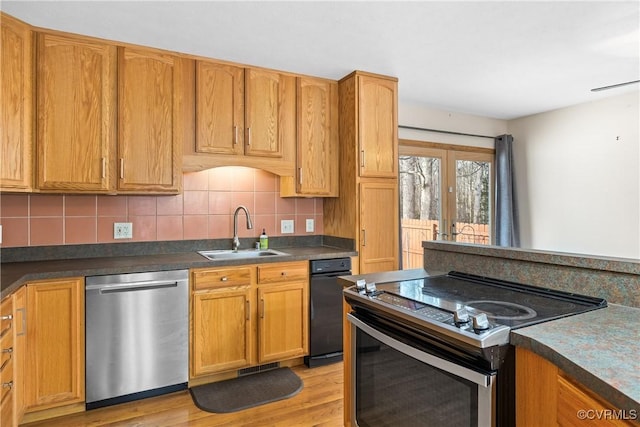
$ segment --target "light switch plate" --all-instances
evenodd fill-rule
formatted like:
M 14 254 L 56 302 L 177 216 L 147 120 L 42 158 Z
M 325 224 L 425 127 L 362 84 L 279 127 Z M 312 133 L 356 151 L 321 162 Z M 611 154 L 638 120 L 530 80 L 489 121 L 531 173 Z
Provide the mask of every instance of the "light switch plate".
M 294 220 L 281 220 L 281 234 L 290 234 L 294 233 Z
M 314 232 L 315 227 L 314 226 L 314 219 L 306 219 L 306 232 Z
M 132 239 L 132 223 L 128 222 L 122 223 L 115 222 L 114 225 L 114 239 Z

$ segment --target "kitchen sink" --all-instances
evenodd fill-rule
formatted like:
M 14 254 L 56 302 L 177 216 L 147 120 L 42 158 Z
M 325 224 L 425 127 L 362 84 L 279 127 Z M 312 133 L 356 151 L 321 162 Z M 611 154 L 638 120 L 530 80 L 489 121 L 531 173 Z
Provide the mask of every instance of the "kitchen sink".
M 289 254 L 271 249 L 266 250 L 252 249 L 248 249 L 244 250 L 239 250 L 235 251 L 231 250 L 220 250 L 198 251 L 199 254 L 210 260 L 239 259 L 247 259 L 263 257 L 286 256 Z

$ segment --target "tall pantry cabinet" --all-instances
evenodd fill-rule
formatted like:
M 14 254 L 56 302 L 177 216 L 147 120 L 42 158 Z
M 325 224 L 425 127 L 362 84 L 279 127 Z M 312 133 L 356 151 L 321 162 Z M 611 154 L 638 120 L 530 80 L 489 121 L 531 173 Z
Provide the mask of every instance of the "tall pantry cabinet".
M 397 78 L 388 77 L 357 71 L 339 81 L 340 152 L 340 198 L 324 200 L 324 228 L 327 235 L 354 239 L 360 260 L 353 267 L 354 275 L 399 269 L 399 244 L 397 103 Z

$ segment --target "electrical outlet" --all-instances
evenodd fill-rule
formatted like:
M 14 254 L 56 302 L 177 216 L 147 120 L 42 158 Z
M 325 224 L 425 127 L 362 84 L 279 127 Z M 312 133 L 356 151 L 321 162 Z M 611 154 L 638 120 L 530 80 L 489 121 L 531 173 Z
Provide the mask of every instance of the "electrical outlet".
M 281 220 L 281 234 L 290 234 L 294 233 L 294 220 Z
M 115 222 L 114 225 L 114 239 L 132 239 L 132 223 L 127 222 L 123 223 L 119 223 Z
M 306 232 L 314 232 L 314 219 L 306 219 Z

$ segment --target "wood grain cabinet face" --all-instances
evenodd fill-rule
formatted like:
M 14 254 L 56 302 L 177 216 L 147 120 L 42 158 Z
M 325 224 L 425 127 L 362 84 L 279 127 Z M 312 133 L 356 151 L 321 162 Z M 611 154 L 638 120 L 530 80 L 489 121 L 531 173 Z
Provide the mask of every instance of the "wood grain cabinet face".
M 264 363 L 307 355 L 308 349 L 308 262 L 297 262 L 258 265 L 258 333 L 259 337 L 258 354 L 258 362 Z
M 238 155 L 244 155 L 244 68 L 211 62 L 198 61 L 196 65 L 196 151 L 200 153 Z
M 243 266 L 238 268 L 214 268 L 196 269 L 192 271 L 192 305 L 190 334 L 191 338 L 190 367 L 190 377 L 195 378 L 205 375 L 246 367 L 254 363 L 256 310 L 255 297 L 255 266 Z
M 283 134 L 284 120 L 295 120 L 295 117 L 286 117 L 282 104 L 284 97 L 285 86 L 283 82 L 284 77 L 279 73 L 253 69 L 246 69 L 245 74 L 246 105 L 245 109 L 246 137 L 245 154 L 254 156 L 282 158 L 283 152 Z
M 24 404 L 27 412 L 83 402 L 85 397 L 84 388 L 84 278 L 75 278 L 27 285 L 27 306 L 26 357 L 24 385 Z
M 397 270 L 398 266 L 398 185 L 396 180 L 383 179 L 364 182 L 360 183 L 360 224 L 361 228 L 359 253 L 360 271 L 368 273 Z
M 13 319 L 13 301 L 12 296 L 4 299 L 0 305 L 0 421 L 2 426 L 14 426 L 14 421 L 16 393 L 15 389 L 18 384 L 15 374 L 15 362 L 14 358 L 15 336 L 15 323 Z
M 57 190 L 104 192 L 112 188 L 113 169 L 111 165 L 115 145 L 116 47 L 109 45 L 77 38 L 40 33 L 37 40 L 37 187 L 42 190 Z
M 0 24 L 0 43 L 2 47 L 2 54 L 0 60 L 1 125 L 0 136 L 0 190 L 15 191 L 30 191 L 33 185 L 32 162 L 33 132 L 33 98 L 32 94 L 33 80 L 33 60 L 32 33 L 29 26 L 6 15 L 1 15 Z
M 360 159 L 360 177 L 397 177 L 398 154 L 397 149 L 397 82 L 369 76 L 358 76 L 359 141 Z
M 182 180 L 181 163 L 181 145 L 178 140 L 181 134 L 184 118 L 180 111 L 182 85 L 183 59 L 149 50 L 126 48 L 119 48 L 118 71 L 119 102 L 118 127 L 118 141 L 119 169 L 118 190 L 126 191 L 177 192 L 181 189 Z
M 192 271 L 192 291 L 190 377 L 194 379 L 205 375 L 214 374 L 261 364 L 304 356 L 308 353 L 308 261 L 245 266 L 235 269 L 226 268 L 196 269 Z
M 339 168 L 338 143 L 338 85 L 336 81 L 307 77 L 297 77 L 297 136 L 296 159 L 296 177 L 281 178 L 281 196 L 297 196 L 338 197 L 338 178 Z

